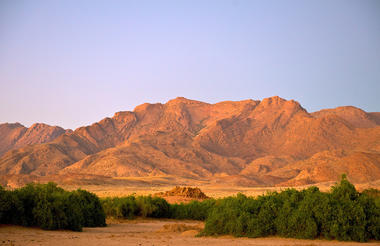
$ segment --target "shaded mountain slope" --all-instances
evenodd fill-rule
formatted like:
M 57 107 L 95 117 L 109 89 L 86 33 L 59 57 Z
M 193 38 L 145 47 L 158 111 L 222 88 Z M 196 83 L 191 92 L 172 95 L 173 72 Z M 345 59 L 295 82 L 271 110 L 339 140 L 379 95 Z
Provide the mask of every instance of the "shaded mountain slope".
M 343 151 L 326 151 L 314 154 L 311 158 L 297 162 L 275 171 L 270 174 L 279 176 L 283 173 L 292 173 L 294 174 L 286 181 L 278 185 L 289 186 L 310 184 L 336 180 L 339 178 L 342 173 L 346 173 L 352 182 L 359 183 L 364 183 L 380 179 L 380 153 L 374 153 L 355 151 L 347 153 Z

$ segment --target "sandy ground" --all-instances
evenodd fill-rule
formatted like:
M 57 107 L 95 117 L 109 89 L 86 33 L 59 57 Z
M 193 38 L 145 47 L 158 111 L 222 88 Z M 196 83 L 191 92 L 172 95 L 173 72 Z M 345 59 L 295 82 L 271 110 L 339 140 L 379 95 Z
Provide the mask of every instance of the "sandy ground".
M 361 243 L 318 240 L 304 240 L 280 238 L 273 237 L 252 239 L 246 238 L 234 238 L 230 236 L 216 237 L 195 237 L 197 230 L 203 226 L 202 222 L 192 221 L 156 220 L 139 219 L 131 221 L 108 221 L 109 226 L 101 228 L 84 228 L 83 232 L 61 231 L 46 231 L 36 228 L 29 228 L 17 226 L 5 225 L 0 225 L 0 246 L 11 245 L 17 246 L 46 245 L 66 246 L 87 245 L 95 246 L 99 245 L 134 245 L 138 246 L 195 245 L 205 245 L 209 246 L 218 245 L 237 245 L 241 246 L 248 245 L 261 245 L 265 246 L 274 245 L 280 246 L 301 245 L 309 246 L 330 245 L 342 245 L 346 246 L 355 245 L 380 245 L 380 242 Z

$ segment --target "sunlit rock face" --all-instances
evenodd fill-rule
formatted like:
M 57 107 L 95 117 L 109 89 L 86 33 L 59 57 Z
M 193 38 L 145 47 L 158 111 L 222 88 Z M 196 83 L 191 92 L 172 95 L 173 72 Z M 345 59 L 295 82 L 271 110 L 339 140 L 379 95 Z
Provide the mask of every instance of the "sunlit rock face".
M 251 186 L 260 185 L 300 185 L 337 180 L 342 173 L 346 173 L 352 182 L 368 182 L 380 179 L 380 113 L 369 113 L 354 107 L 342 107 L 309 113 L 296 101 L 283 99 L 277 96 L 261 100 L 228 101 L 212 104 L 181 98 L 173 99 L 164 104 L 143 104 L 130 111 L 118 112 L 111 118 L 106 118 L 96 123 L 70 131 L 41 124 L 26 128 L 19 124 L 0 124 L 0 153 L 4 153 L 0 158 L 0 175 L 32 175 L 36 176 L 61 175 L 101 175 L 111 177 L 172 175 L 193 179 L 212 180 L 219 183 Z

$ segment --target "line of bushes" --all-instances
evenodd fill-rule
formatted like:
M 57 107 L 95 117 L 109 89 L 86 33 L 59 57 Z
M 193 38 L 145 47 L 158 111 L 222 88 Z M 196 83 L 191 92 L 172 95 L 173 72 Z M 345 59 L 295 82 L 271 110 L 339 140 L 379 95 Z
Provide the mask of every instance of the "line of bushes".
M 369 189 L 359 193 L 344 175 L 341 181 L 328 192 L 321 192 L 316 186 L 300 191 L 291 188 L 281 192 L 274 192 L 254 198 L 239 194 L 237 196 L 220 199 L 208 199 L 201 202 L 196 200 L 186 204 L 169 204 L 164 198 L 148 196 L 131 196 L 99 199 L 96 195 L 83 190 L 79 190 L 71 192 L 65 191 L 53 183 L 43 184 L 30 184 L 22 188 L 11 191 L 7 191 L 0 187 L 0 224 L 15 224 L 27 226 L 38 226 L 44 229 L 69 229 L 77 231 L 81 231 L 83 227 L 105 226 L 105 216 L 117 218 L 133 219 L 138 216 L 144 217 L 200 220 L 205 221 L 205 227 L 200 235 L 223 235 L 228 234 L 236 236 L 261 237 L 276 235 L 286 237 L 312 239 L 317 238 L 358 241 L 363 242 L 371 239 L 380 240 L 380 191 L 375 189 Z
M 132 219 L 137 216 L 157 218 L 166 218 L 169 216 L 170 206 L 167 201 L 161 198 L 149 196 L 137 196 L 139 197 L 131 196 L 123 197 L 106 198 L 101 200 L 101 203 L 107 216 L 109 217 L 118 218 Z
M 52 182 L 47 184 L 29 184 L 24 187 L 10 191 L 3 189 L 0 185 L 0 224 L 13 224 L 27 226 L 36 226 L 41 228 L 50 230 L 59 229 L 67 229 L 75 231 L 82 231 L 82 227 L 91 227 L 106 226 L 105 219 L 105 214 L 98 197 L 91 193 L 80 189 L 70 192 L 64 190 Z
M 138 216 L 144 217 L 161 218 L 183 219 L 204 220 L 206 219 L 216 200 L 212 199 L 206 200 L 202 202 L 196 201 L 192 201 L 186 204 L 183 203 L 179 204 L 170 204 L 164 199 L 159 197 L 145 196 L 128 196 L 124 197 L 106 198 L 101 200 L 102 205 L 107 216 L 115 218 L 119 218 L 132 219 Z
M 169 204 L 163 199 L 158 197 L 144 196 L 135 197 L 131 196 L 119 198 L 107 198 L 102 200 L 102 205 L 107 215 L 112 217 L 132 219 L 137 216 L 160 218 L 187 219 L 201 220 L 205 221 L 205 227 L 200 235 L 223 235 L 228 234 L 236 236 L 261 237 L 276 235 L 286 237 L 310 239 L 318 238 L 333 239 L 347 241 L 351 240 L 363 242 L 371 239 L 380 240 L 380 191 L 373 189 L 366 190 L 359 194 L 354 187 L 343 174 L 341 182 L 333 187 L 331 192 L 321 192 L 316 186 L 300 191 L 293 189 L 288 189 L 281 192 L 274 192 L 254 198 L 239 194 L 234 197 L 229 197 L 222 199 L 209 199 L 201 202 L 195 201 L 185 204 Z
M 380 240 L 380 199 L 373 194 L 379 194 L 374 190 L 366 191 L 361 193 L 357 192 L 354 186 L 343 176 L 341 181 L 329 193 L 321 192 L 316 186 L 300 191 L 293 189 L 288 189 L 279 193 L 275 192 L 254 198 L 239 194 L 235 197 L 224 198 L 216 201 L 206 220 L 202 235 L 217 235 L 230 234 L 235 236 L 262 237 L 276 235 L 286 237 L 312 239 L 317 238 L 335 239 L 346 241 L 350 240 L 363 242 L 371 239 Z

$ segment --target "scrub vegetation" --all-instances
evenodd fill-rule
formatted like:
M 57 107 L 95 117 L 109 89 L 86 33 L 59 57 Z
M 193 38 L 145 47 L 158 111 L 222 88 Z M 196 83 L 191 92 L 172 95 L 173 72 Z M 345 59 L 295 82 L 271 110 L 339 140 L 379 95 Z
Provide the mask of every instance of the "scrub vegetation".
M 137 216 L 161 218 L 205 220 L 205 229 L 199 234 L 204 236 L 227 235 L 233 235 L 239 237 L 261 237 L 278 235 L 284 237 L 311 239 L 320 238 L 347 241 L 357 241 L 364 242 L 372 239 L 380 240 L 380 192 L 375 189 L 366 190 L 360 193 L 355 188 L 343 174 L 341 182 L 332 187 L 331 192 L 322 192 L 316 187 L 312 187 L 299 191 L 295 189 L 287 189 L 281 192 L 273 192 L 257 197 L 248 197 L 242 194 L 221 199 L 208 199 L 201 202 L 195 201 L 184 204 L 169 204 L 162 198 L 146 196 L 135 197 L 131 196 L 120 198 L 106 198 L 101 201 L 107 215 L 117 218 L 125 218 L 130 219 Z
M 79 231 L 85 226 L 105 226 L 105 217 L 132 219 L 139 217 L 185 219 L 205 221 L 205 227 L 199 236 L 232 235 L 239 237 L 261 237 L 277 235 L 283 237 L 311 239 L 320 238 L 364 242 L 370 240 L 380 240 L 380 191 L 375 189 L 369 189 L 359 193 L 343 174 L 341 181 L 331 188 L 331 192 L 322 192 L 316 187 L 312 187 L 299 191 L 295 189 L 289 189 L 279 192 L 272 192 L 256 197 L 248 197 L 242 194 L 221 199 L 207 199 L 203 201 L 192 201 L 188 203 L 170 204 L 163 198 L 151 196 L 130 196 L 99 199 L 96 195 L 83 190 L 68 192 L 51 183 L 44 185 L 31 184 L 19 189 L 8 191 L 0 188 L 0 223 L 30 226 L 38 226 L 44 229 L 68 229 Z
M 82 227 L 93 227 L 106 226 L 105 219 L 105 214 L 100 202 L 99 198 L 95 195 L 84 190 L 78 190 L 70 192 L 64 190 L 52 182 L 47 184 L 29 184 L 22 188 L 10 191 L 3 189 L 0 185 L 0 224 L 12 224 L 26 226 L 34 226 L 49 230 L 63 229 L 67 229 L 75 231 L 82 231 Z
M 159 218 L 185 219 L 198 220 L 204 221 L 216 202 L 216 200 L 212 199 L 205 200 L 201 202 L 199 201 L 192 201 L 188 203 L 174 204 L 170 204 L 164 199 L 159 197 L 145 196 L 139 196 L 137 197 L 131 196 L 119 198 L 108 198 L 102 199 L 102 205 L 107 216 L 115 218 L 119 218 L 132 219 L 138 216 L 144 217 Z
M 374 196 L 379 193 L 374 190 L 368 190 L 361 193 L 357 192 L 354 186 L 343 176 L 340 183 L 333 187 L 329 193 L 321 192 L 316 186 L 300 191 L 291 188 L 281 192 L 275 192 L 254 198 L 239 194 L 235 197 L 230 197 L 216 201 L 215 205 L 206 219 L 205 228 L 201 235 L 217 235 L 230 234 L 235 236 L 260 237 L 275 235 L 286 237 L 310 239 L 319 238 L 366 242 L 371 239 L 380 240 L 380 201 L 379 196 Z

